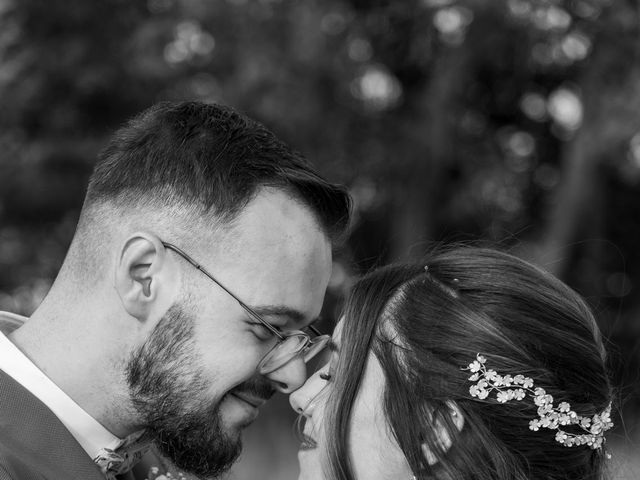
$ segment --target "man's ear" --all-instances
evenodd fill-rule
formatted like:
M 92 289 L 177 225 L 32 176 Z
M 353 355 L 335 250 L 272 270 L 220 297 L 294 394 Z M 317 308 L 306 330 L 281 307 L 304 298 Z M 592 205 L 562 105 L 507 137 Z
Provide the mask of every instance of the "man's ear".
M 433 423 L 435 436 L 440 446 L 441 452 L 447 452 L 451 447 L 452 443 L 452 439 L 446 424 L 441 418 L 436 418 Z M 455 402 L 451 401 L 447 401 L 448 411 L 442 414 L 444 415 L 448 415 L 451 422 L 460 433 L 464 425 L 465 421 L 462 412 Z M 423 443 L 421 447 L 429 465 L 434 466 L 438 461 L 438 457 L 435 452 L 432 451 L 426 443 Z
M 155 235 L 144 232 L 136 232 L 127 238 L 118 253 L 115 276 L 115 287 L 125 310 L 132 316 L 143 321 L 150 317 L 157 316 L 162 317 L 168 308 L 173 304 L 178 291 L 180 278 L 176 262 L 172 261 L 160 239 Z

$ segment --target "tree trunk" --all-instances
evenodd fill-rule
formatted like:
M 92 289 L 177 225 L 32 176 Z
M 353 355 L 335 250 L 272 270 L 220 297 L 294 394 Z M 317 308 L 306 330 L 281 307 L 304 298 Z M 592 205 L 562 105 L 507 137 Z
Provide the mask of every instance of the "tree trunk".
M 452 152 L 454 141 L 454 123 L 456 104 L 467 67 L 467 49 L 461 48 L 452 50 L 434 62 L 431 80 L 423 90 L 412 98 L 407 98 L 406 103 L 410 105 L 414 102 L 419 105 L 426 104 L 416 110 L 428 112 L 416 124 L 415 119 L 402 121 L 403 125 L 416 125 L 412 132 L 408 132 L 403 143 L 405 148 L 398 153 L 405 156 L 405 160 L 409 165 L 406 177 L 400 179 L 396 187 L 391 239 L 391 260 L 415 260 L 424 255 L 428 242 L 432 240 L 437 218 L 435 212 L 438 207 L 437 202 L 444 184 L 443 177 L 453 157 Z
M 602 158 L 612 158 L 612 152 L 619 151 L 624 156 L 627 152 L 630 139 L 640 130 L 640 68 L 632 63 L 629 70 L 619 64 L 625 61 L 615 43 L 603 42 L 594 52 L 580 83 L 584 107 L 584 121 L 577 133 L 563 148 L 561 162 L 561 178 L 548 220 L 538 243 L 527 247 L 523 253 L 535 263 L 543 266 L 559 277 L 565 277 L 570 267 L 576 243 L 581 240 L 602 238 L 604 224 L 602 216 L 605 203 L 602 198 L 605 192 Z M 619 83 L 611 82 L 610 77 L 613 70 L 624 79 Z M 592 242 L 589 248 L 601 248 L 603 242 Z

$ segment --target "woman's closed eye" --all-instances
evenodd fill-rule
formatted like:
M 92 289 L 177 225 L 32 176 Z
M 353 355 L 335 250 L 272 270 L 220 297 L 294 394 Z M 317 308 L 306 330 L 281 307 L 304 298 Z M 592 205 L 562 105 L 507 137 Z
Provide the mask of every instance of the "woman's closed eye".
M 334 377 L 335 371 L 334 373 L 334 368 L 332 364 L 332 362 L 330 362 L 324 366 L 318 373 L 318 377 L 322 380 L 326 382 L 330 382 Z

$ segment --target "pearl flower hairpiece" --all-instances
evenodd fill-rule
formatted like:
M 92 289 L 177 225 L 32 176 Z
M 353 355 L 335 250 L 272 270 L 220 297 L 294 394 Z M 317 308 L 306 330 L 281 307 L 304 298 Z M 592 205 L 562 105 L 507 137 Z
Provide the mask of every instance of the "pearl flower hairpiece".
M 492 392 L 496 392 L 496 400 L 500 403 L 524 400 L 527 396 L 532 397 L 537 408 L 538 418 L 530 421 L 529 426 L 530 430 L 537 431 L 541 428 L 556 430 L 555 441 L 567 447 L 586 445 L 593 449 L 600 449 L 605 441 L 604 432 L 610 429 L 613 425 L 610 417 L 611 411 L 611 402 L 602 413 L 587 417 L 579 416 L 567 402 L 562 402 L 555 406 L 553 397 L 547 393 L 543 388 L 535 387 L 533 380 L 522 375 L 500 375 L 494 370 L 485 368 L 486 358 L 478 353 L 476 359 L 463 369 L 472 373 L 468 380 L 476 383 L 469 388 L 470 395 L 482 400 L 488 398 Z M 586 433 L 574 434 L 568 432 L 561 427 L 576 425 Z

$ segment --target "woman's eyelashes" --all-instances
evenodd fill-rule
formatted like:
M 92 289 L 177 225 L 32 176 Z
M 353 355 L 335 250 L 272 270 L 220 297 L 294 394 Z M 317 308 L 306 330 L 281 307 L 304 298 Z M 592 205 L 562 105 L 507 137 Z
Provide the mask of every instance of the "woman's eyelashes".
M 331 362 L 329 362 L 318 374 L 319 378 L 327 382 L 331 381 L 333 379 L 334 375 L 334 371 L 333 366 Z

